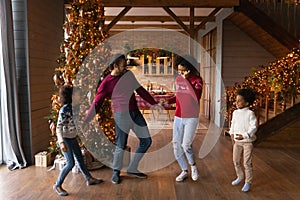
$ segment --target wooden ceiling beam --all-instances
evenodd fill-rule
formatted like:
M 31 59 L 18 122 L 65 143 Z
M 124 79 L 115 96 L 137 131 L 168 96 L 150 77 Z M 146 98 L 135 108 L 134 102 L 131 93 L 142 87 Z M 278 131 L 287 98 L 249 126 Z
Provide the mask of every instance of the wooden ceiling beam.
M 217 7 L 230 7 L 239 6 L 240 2 L 239 0 L 163 0 L 165 1 L 159 0 L 144 1 L 138 0 L 129 0 L 131 1 L 125 0 L 102 0 L 102 4 L 103 3 L 105 7 L 123 7 L 127 6 L 138 7 L 192 7 L 190 6 L 197 7 L 204 7 L 208 8 Z
M 215 14 L 222 8 L 215 8 L 209 15 L 209 16 L 200 23 L 195 29 L 195 31 L 198 31 L 205 26 L 205 24 L 209 21 L 211 21 L 211 19 L 215 19 Z
M 189 32 L 192 37 L 193 39 L 194 37 L 194 27 L 195 19 L 194 21 L 195 13 L 195 8 L 194 7 L 190 7 L 190 19 L 189 23 L 190 27 L 189 26 L 190 31 Z
M 136 21 L 134 22 L 141 21 L 165 21 L 163 22 L 175 21 L 169 16 L 124 16 L 118 21 Z M 208 16 L 195 16 L 194 19 L 195 22 L 200 22 L 204 20 Z M 182 21 L 188 22 L 190 19 L 190 17 L 188 16 L 176 16 Z M 116 17 L 114 16 L 105 16 L 105 20 L 107 21 L 111 21 Z M 213 21 L 214 21 L 214 18 L 210 20 Z
M 156 28 L 173 29 L 182 29 L 182 27 L 178 25 L 175 24 L 175 25 L 156 24 L 151 25 L 147 24 L 143 25 L 144 24 L 128 24 L 120 25 L 122 24 L 117 24 L 113 26 L 113 28 L 109 29 L 112 31 L 116 29 L 122 29 L 126 30 L 129 29 L 146 28 L 152 28 L 150 27 Z
M 110 37 L 117 34 L 121 34 L 125 31 L 115 30 L 110 30 L 109 35 L 108 33 L 109 37 Z M 185 31 L 176 31 L 183 34 L 188 35 Z
M 133 7 L 128 6 L 124 8 L 118 15 L 118 16 L 115 17 L 106 28 L 107 33 L 121 18 Z
M 240 6 L 240 0 L 183 0 L 163 0 L 165 1 L 157 0 L 146 1 L 134 0 L 102 0 L 103 5 L 106 7 L 125 7 L 116 17 L 112 16 L 105 16 L 106 21 L 109 21 L 109 24 L 105 26 L 106 32 L 108 32 L 112 29 L 118 29 L 114 26 L 128 27 L 128 29 L 144 27 L 157 27 L 171 29 L 178 29 L 178 25 L 165 25 L 162 23 L 167 22 L 176 21 L 179 26 L 179 29 L 183 29 L 185 32 L 191 36 L 197 31 L 204 26 L 207 22 L 215 20 L 215 14 L 222 8 Z M 126 14 L 132 7 L 159 7 L 164 9 L 170 16 L 125 16 Z M 177 16 L 169 7 L 186 7 L 190 8 L 190 16 Z M 209 8 L 213 8 L 217 7 L 208 17 L 204 16 L 195 16 L 195 8 L 198 7 Z M 161 22 L 161 25 L 155 25 L 144 23 L 143 25 L 142 23 L 129 25 L 117 25 L 118 21 L 143 22 L 148 22 L 152 21 L 157 22 Z M 65 0 L 66 4 L 70 3 L 74 0 Z M 196 28 L 195 25 L 198 21 L 200 23 Z M 182 22 L 190 23 L 187 25 Z
M 190 33 L 190 31 L 188 27 L 177 17 L 175 13 L 171 11 L 168 7 L 163 7 L 163 8 L 176 22 L 188 33 Z

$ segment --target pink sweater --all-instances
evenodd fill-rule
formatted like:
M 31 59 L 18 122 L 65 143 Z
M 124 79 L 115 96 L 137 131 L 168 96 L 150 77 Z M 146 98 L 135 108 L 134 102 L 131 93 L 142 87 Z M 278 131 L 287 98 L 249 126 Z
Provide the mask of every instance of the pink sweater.
M 171 104 L 176 102 L 176 105 L 175 116 L 182 118 L 198 118 L 199 116 L 199 101 L 201 97 L 202 93 L 202 89 L 203 83 L 202 78 L 198 76 L 191 76 L 186 79 L 180 76 L 178 76 L 175 81 L 176 87 L 176 96 L 168 100 L 168 104 L 169 102 Z

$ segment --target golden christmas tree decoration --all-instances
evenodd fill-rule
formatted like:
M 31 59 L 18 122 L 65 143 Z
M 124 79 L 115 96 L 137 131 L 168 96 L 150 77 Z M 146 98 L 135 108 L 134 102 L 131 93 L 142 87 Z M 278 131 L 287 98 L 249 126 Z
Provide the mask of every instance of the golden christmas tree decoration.
M 66 19 L 62 26 L 66 36 L 59 49 L 60 55 L 57 60 L 58 66 L 55 70 L 53 77 L 56 93 L 52 95 L 51 102 L 51 108 L 50 115 L 47 117 L 49 121 L 49 127 L 51 131 L 51 138 L 49 142 L 49 149 L 51 153 L 60 151 L 56 144 L 56 134 L 55 129 L 59 110 L 61 106 L 59 102 L 58 93 L 61 86 L 66 84 L 75 85 L 83 91 L 83 98 L 88 100 L 80 106 L 79 116 L 84 117 L 96 92 L 98 82 L 104 78 L 107 74 L 105 63 L 107 63 L 106 59 L 110 56 L 111 49 L 102 42 L 107 38 L 107 34 L 103 32 L 104 20 L 104 7 L 101 0 L 74 0 L 70 7 L 66 8 Z M 114 124 L 110 101 L 106 100 L 96 118 L 102 131 L 99 128 L 90 126 L 86 138 L 83 133 L 81 139 L 85 146 L 92 152 L 104 156 L 108 156 L 102 154 L 107 153 L 112 154 L 113 150 L 108 143 L 114 143 L 115 137 Z M 80 72 L 83 76 L 77 80 L 76 76 Z M 90 55 L 92 52 L 96 52 L 97 56 Z

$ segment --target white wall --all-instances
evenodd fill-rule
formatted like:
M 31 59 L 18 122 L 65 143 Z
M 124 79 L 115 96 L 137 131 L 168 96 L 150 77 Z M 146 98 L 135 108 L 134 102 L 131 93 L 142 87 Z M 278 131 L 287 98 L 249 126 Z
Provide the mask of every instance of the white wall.
M 207 23 L 206 27 L 204 30 L 200 30 L 198 33 L 198 38 L 200 38 L 209 32 L 216 28 L 217 30 L 217 34 L 216 55 L 216 62 L 215 81 L 216 79 L 215 87 L 215 91 L 210 91 L 215 93 L 215 99 L 212 100 L 215 101 L 212 105 L 215 105 L 215 109 L 214 107 L 215 112 L 214 114 L 215 118 L 211 120 L 219 127 L 223 126 L 223 116 L 222 116 L 220 111 L 222 106 L 220 101 L 225 91 L 224 89 L 224 85 L 222 77 L 222 72 L 223 68 L 222 64 L 223 50 L 222 52 L 223 46 L 223 20 L 229 16 L 233 11 L 231 8 L 227 8 L 221 10 L 216 17 L 216 18 L 215 22 L 211 22 Z M 200 49 L 199 53 L 204 53 L 200 51 L 204 49 Z
M 225 86 L 233 86 L 237 82 L 243 82 L 244 77 L 251 75 L 254 68 L 262 65 L 266 65 L 271 62 L 275 60 L 274 56 L 253 40 L 245 33 L 228 20 L 224 20 L 223 25 L 223 30 L 222 67 L 222 76 Z
M 225 19 L 234 11 L 229 8 L 223 10 L 217 14 L 215 22 L 211 22 L 207 24 L 205 30 L 200 30 L 198 33 L 198 38 L 200 38 L 212 30 L 217 28 L 217 40 L 216 63 L 216 89 L 215 94 L 216 98 L 214 99 L 215 103 L 215 119 L 212 121 L 218 126 L 223 126 L 223 117 L 220 112 L 222 107 L 221 103 L 221 99 L 225 92 L 225 86 L 233 86 L 237 82 L 242 82 L 246 76 L 251 75 L 253 68 L 262 65 L 266 65 L 271 62 L 276 58 L 253 40 L 245 33 L 228 20 Z

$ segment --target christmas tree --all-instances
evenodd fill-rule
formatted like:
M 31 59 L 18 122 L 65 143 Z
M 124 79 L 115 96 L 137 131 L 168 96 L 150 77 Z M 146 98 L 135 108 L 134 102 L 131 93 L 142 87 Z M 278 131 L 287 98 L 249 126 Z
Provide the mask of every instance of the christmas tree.
M 51 113 L 48 117 L 51 133 L 51 137 L 49 149 L 50 152 L 58 152 L 59 149 L 56 143 L 57 139 L 55 130 L 57 121 L 58 113 L 61 106 L 59 102 L 58 92 L 61 86 L 66 84 L 75 86 L 80 88 L 83 100 L 77 113 L 73 113 L 79 116 L 78 123 L 80 129 L 80 124 L 85 116 L 86 111 L 89 109 L 97 88 L 101 81 L 109 72 L 106 68 L 110 55 L 111 49 L 103 43 L 107 36 L 103 29 L 104 25 L 104 8 L 100 0 L 74 0 L 70 7 L 66 8 L 66 19 L 63 28 L 65 32 L 65 38 L 60 49 L 60 55 L 57 60 L 58 66 L 55 70 L 53 78 L 55 85 L 55 92 L 52 96 L 51 101 Z M 96 126 L 90 126 L 86 133 L 80 133 L 80 141 L 98 160 L 111 159 L 113 150 L 113 144 L 115 141 L 115 131 L 111 108 L 110 101 L 106 100 L 95 120 L 92 124 Z

